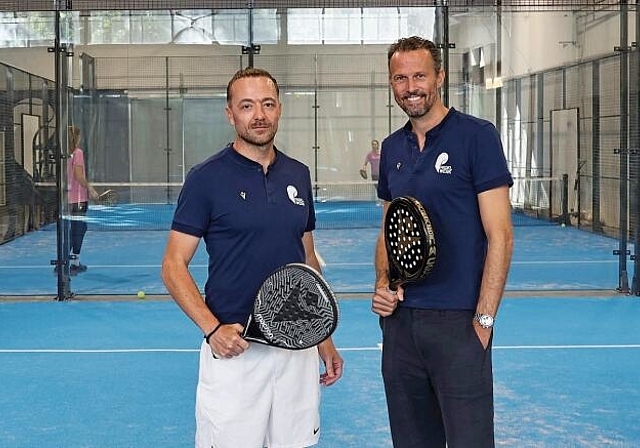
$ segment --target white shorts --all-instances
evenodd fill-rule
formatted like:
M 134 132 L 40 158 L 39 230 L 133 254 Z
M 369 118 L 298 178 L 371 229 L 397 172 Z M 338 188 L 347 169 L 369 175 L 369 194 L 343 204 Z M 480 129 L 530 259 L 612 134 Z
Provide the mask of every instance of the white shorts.
M 196 394 L 196 448 L 302 448 L 317 444 L 320 430 L 319 406 L 320 402 L 319 367 L 319 355 L 316 347 L 304 350 L 289 350 L 276 348 L 253 342 L 247 351 L 237 357 L 215 359 L 208 344 L 203 341 L 200 352 L 199 379 Z

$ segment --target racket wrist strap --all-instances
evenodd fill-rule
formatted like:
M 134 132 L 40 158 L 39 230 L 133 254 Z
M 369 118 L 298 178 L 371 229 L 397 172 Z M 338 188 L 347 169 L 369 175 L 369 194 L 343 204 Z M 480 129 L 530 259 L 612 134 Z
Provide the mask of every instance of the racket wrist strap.
M 223 324 L 221 321 L 215 328 L 204 336 L 205 341 L 209 344 L 210 339 Z

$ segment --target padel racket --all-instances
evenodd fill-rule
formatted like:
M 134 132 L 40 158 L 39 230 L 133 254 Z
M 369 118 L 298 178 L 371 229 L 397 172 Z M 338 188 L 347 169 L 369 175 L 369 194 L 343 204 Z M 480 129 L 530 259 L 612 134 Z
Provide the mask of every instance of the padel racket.
M 103 192 L 103 193 L 98 196 L 98 202 L 103 205 L 110 206 L 116 205 L 118 200 L 118 195 L 116 191 L 110 189 Z
M 364 179 L 366 180 L 368 178 L 367 173 L 368 172 L 364 169 L 360 169 L 359 172 L 360 176 Z
M 390 289 L 395 291 L 399 285 L 423 279 L 432 271 L 436 261 L 436 241 L 430 218 L 421 203 L 415 198 L 408 196 L 402 196 L 393 200 L 387 210 L 384 225 L 385 244 L 388 256 Z
M 335 296 L 321 274 L 314 269 L 302 263 L 291 263 L 277 269 L 264 281 L 257 294 L 253 310 L 244 329 L 243 338 L 247 340 L 277 347 L 296 350 L 308 348 L 317 345 L 329 337 L 337 326 L 339 310 Z

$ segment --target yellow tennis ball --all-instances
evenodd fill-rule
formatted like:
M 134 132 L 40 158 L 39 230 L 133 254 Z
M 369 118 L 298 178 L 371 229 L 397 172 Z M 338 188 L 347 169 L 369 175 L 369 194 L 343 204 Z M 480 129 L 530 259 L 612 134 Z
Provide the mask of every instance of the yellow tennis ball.
M 142 299 L 146 298 L 146 295 L 144 291 L 143 290 L 139 290 L 137 293 L 137 297 L 140 299 Z

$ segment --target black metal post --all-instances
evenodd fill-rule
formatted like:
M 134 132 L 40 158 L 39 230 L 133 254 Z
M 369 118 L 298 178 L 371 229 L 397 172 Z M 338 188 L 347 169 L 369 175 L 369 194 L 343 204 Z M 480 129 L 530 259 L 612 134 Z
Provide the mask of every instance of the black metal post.
M 617 290 L 623 293 L 629 293 L 629 287 L 627 267 L 628 221 L 628 102 L 628 11 L 627 0 L 621 0 L 620 5 L 620 49 L 620 89 L 620 150 L 619 148 L 620 162 L 619 176 L 620 182 L 619 202 L 620 208 L 620 230 L 619 247 L 617 252 L 619 264 L 619 284 Z
M 170 95 L 169 62 L 169 57 L 165 57 L 165 114 L 166 142 L 165 146 L 166 160 L 166 180 L 167 184 L 166 189 L 166 198 L 167 204 L 171 203 L 171 188 L 170 184 L 171 180 L 171 155 L 172 151 L 171 144 L 171 118 Z
M 57 301 L 66 301 L 72 298 L 70 283 L 69 263 L 68 259 L 69 253 L 68 223 L 64 217 L 67 210 L 66 197 L 66 152 L 62 149 L 66 147 L 65 141 L 68 133 L 64 132 L 64 140 L 62 123 L 66 114 L 64 97 L 66 90 L 65 78 L 62 69 L 62 65 L 68 55 L 66 51 L 66 46 L 61 44 L 60 5 L 56 1 L 54 46 L 48 50 L 54 53 L 55 99 L 55 130 L 56 142 L 55 155 L 56 177 L 57 207 L 58 211 L 57 216 L 56 236 L 57 242 L 57 258 L 51 262 L 57 267 Z M 63 52 L 65 57 L 63 60 Z
M 598 233 L 602 233 L 602 222 L 600 218 L 600 206 L 601 188 L 599 180 L 601 171 L 600 168 L 601 151 L 600 138 L 600 64 L 598 60 L 592 63 L 592 121 L 592 137 L 591 141 L 592 147 L 592 176 L 593 180 L 592 185 L 591 201 L 592 223 L 592 231 Z
M 496 49 L 494 57 L 495 61 L 493 79 L 493 84 L 495 88 L 495 125 L 500 136 L 501 135 L 502 125 L 501 119 L 502 113 L 502 86 L 501 63 L 501 56 L 502 48 L 501 44 L 502 34 L 502 11 L 501 6 L 502 2 L 501 0 L 497 0 L 496 5 L 497 5 L 496 14 L 496 42 L 495 49 Z
M 636 65 L 635 102 L 635 131 L 633 135 L 633 146 L 635 149 L 635 164 L 633 173 L 635 185 L 635 189 L 633 214 L 635 223 L 634 240 L 634 271 L 632 285 L 632 293 L 637 296 L 640 296 L 640 261 L 637 256 L 640 251 L 640 154 L 637 152 L 640 151 L 640 50 L 640 12 L 636 7 L 635 18 L 635 32 L 636 40 L 633 44 Z
M 318 57 L 317 53 L 314 57 L 315 68 L 314 69 L 314 102 L 313 106 L 314 116 L 314 144 L 313 148 L 314 152 L 314 191 L 315 199 L 317 200 L 319 190 L 318 183 L 319 179 L 318 178 L 319 147 L 318 140 L 318 122 L 319 116 L 318 112 L 320 107 L 318 103 L 318 82 L 317 78 L 318 68 Z

